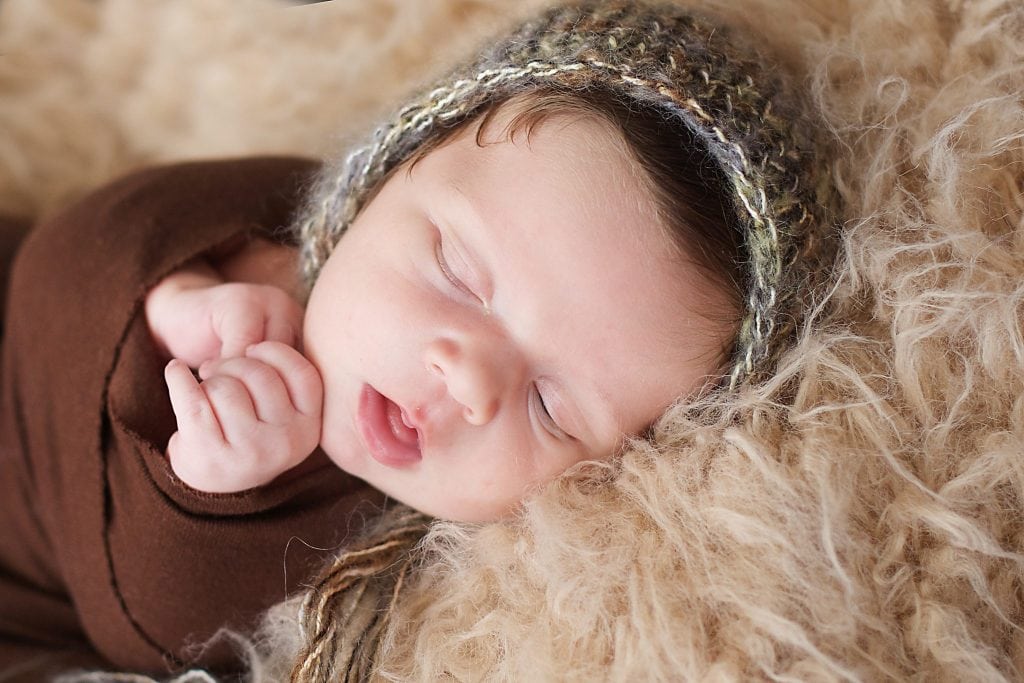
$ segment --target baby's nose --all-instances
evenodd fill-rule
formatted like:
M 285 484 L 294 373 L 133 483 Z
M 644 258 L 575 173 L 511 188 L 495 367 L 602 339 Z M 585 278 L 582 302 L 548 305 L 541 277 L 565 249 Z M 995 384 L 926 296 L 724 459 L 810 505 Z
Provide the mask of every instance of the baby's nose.
M 472 425 L 483 425 L 491 421 L 499 411 L 506 382 L 504 369 L 499 366 L 491 350 L 467 343 L 460 343 L 452 339 L 442 338 L 429 343 L 424 353 L 424 361 L 429 370 L 443 379 L 449 396 L 461 406 L 463 418 Z

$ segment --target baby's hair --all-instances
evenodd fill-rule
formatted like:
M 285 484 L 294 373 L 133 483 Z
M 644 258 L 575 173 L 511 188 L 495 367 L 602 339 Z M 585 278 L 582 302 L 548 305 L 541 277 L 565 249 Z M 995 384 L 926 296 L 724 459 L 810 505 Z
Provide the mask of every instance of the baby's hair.
M 548 86 L 520 93 L 508 98 L 496 100 L 474 117 L 447 128 L 425 142 L 413 152 L 402 167 L 410 171 L 421 160 L 470 125 L 477 124 L 476 143 L 483 146 L 485 134 L 501 109 L 511 106 L 513 114 L 503 132 L 505 140 L 513 140 L 520 131 L 529 138 L 535 128 L 550 119 L 561 116 L 592 117 L 609 125 L 625 144 L 625 149 L 641 171 L 641 180 L 652 197 L 661 225 L 682 261 L 698 267 L 707 279 L 726 295 L 728 307 L 701 312 L 705 317 L 720 326 L 737 330 L 743 306 L 743 248 L 741 231 L 729 217 L 733 214 L 728 205 L 729 190 L 725 186 L 725 179 L 700 140 L 685 126 L 669 119 L 660 111 L 635 101 L 625 102 L 614 93 L 595 88 L 576 90 Z M 735 335 L 731 335 L 717 360 L 724 367 L 734 353 Z

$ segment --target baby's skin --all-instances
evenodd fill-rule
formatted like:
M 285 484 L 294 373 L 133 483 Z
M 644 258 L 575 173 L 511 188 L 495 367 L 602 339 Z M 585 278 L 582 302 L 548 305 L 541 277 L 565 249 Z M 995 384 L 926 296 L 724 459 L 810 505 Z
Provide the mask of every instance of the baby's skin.
M 225 280 L 228 273 L 244 280 L 258 279 L 251 266 L 279 259 L 279 250 L 261 241 L 253 241 L 235 259 L 222 263 L 218 269 L 204 263 L 193 264 L 164 279 L 146 297 L 146 314 L 154 338 L 172 359 L 164 372 L 178 428 L 166 447 L 171 467 L 182 481 L 205 492 L 228 493 L 260 486 L 301 462 L 317 446 L 323 390 L 317 371 L 299 351 L 303 312 L 297 297 L 279 285 Z M 197 368 L 201 384 L 197 382 L 190 368 Z
M 622 446 L 624 436 L 641 434 L 675 399 L 700 390 L 716 377 L 732 329 L 717 315 L 729 301 L 686 257 L 664 231 L 645 178 L 614 129 L 596 118 L 555 116 L 525 134 L 505 135 L 505 125 L 513 113 L 502 108 L 477 143 L 475 123 L 412 165 L 394 172 L 344 235 L 322 270 L 303 310 L 294 276 L 296 254 L 255 240 L 219 262 L 195 263 L 160 282 L 147 296 L 146 315 L 154 338 L 171 359 L 164 374 L 179 427 L 166 448 L 172 469 L 185 484 L 207 492 L 232 492 L 263 485 L 302 462 L 319 445 L 338 466 L 401 501 L 433 516 L 466 521 L 492 520 L 513 512 L 528 493 L 581 461 L 606 459 Z

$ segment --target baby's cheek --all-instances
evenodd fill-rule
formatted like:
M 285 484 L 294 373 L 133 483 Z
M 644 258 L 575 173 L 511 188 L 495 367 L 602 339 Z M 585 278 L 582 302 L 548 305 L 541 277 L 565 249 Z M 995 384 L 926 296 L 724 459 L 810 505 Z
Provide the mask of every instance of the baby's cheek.
M 351 425 L 351 420 L 346 419 L 346 414 L 337 396 L 331 393 L 326 379 L 319 443 L 321 448 L 336 465 L 353 475 L 360 476 L 360 459 L 361 447 Z

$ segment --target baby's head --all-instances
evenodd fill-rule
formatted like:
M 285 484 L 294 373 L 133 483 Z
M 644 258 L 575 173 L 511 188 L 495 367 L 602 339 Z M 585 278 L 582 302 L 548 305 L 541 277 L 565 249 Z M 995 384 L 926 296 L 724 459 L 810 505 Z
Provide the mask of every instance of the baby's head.
M 671 9 L 649 14 L 631 4 L 608 2 L 552 11 L 476 64 L 407 108 L 323 183 L 303 229 L 304 258 L 312 284 L 304 332 L 305 351 L 321 372 L 325 390 L 321 446 L 339 466 L 392 496 L 431 515 L 462 520 L 489 520 L 511 512 L 529 491 L 578 462 L 610 457 L 628 436 L 641 435 L 672 402 L 709 390 L 728 390 L 766 370 L 794 319 L 782 287 L 812 266 L 806 235 L 816 219 L 812 187 L 801 187 L 799 148 L 749 73 L 755 65 L 710 48 L 711 29 Z

